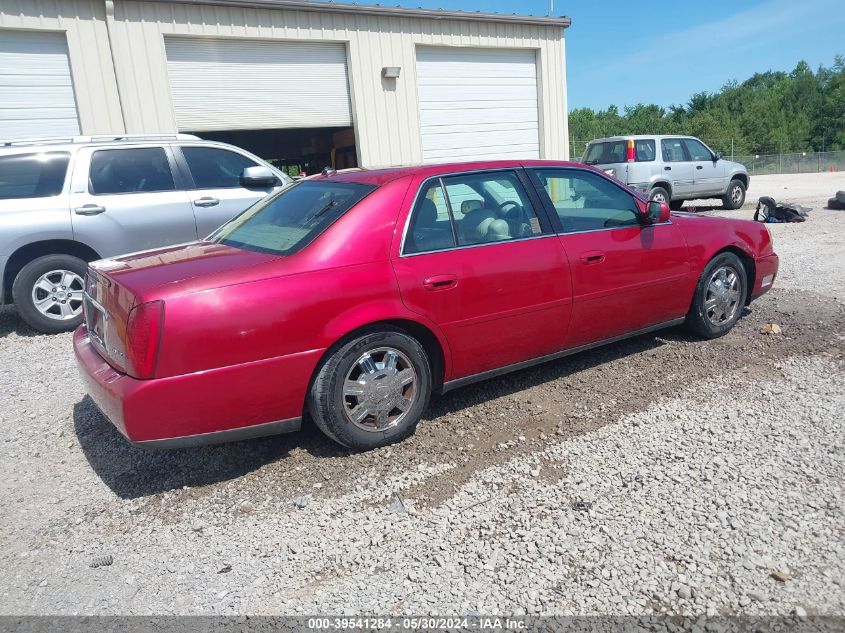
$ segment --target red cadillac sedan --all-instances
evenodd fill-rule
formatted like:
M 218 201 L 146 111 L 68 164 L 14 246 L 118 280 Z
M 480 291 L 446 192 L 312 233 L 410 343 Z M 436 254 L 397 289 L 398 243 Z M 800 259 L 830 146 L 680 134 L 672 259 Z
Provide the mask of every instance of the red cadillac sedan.
M 398 441 L 413 432 L 433 392 L 443 393 L 466 384 L 646 332 L 683 323 L 695 334 L 709 339 L 729 332 L 749 302 L 771 288 L 779 266 L 767 228 L 761 223 L 670 212 L 665 203 L 649 202 L 596 169 L 570 163 L 546 161 L 500 161 L 330 173 L 303 180 L 257 203 L 203 241 L 93 262 L 86 279 L 85 322 L 74 334 L 75 353 L 92 400 L 130 442 L 151 447 L 178 447 L 248 438 L 297 430 L 306 411 L 326 436 L 348 447 L 367 449 Z

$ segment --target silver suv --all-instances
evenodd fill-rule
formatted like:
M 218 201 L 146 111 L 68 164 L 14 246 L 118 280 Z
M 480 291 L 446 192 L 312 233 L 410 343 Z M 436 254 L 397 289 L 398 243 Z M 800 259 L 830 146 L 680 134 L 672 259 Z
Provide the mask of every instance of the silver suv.
M 22 319 L 35 329 L 50 333 L 74 329 L 82 320 L 83 280 L 89 261 L 125 253 L 196 240 L 208 234 L 264 196 L 291 182 L 290 178 L 261 159 L 236 147 L 183 134 L 165 136 L 81 137 L 0 142 L 0 303 L 15 303 Z
M 635 190 L 648 195 L 652 199 L 668 202 L 672 209 L 679 210 L 685 200 L 707 198 L 721 198 L 725 209 L 738 209 L 744 204 L 749 178 L 746 168 L 741 164 L 723 159 L 719 153 L 712 150 L 697 138 L 684 136 L 638 135 L 634 136 L 617 136 L 593 140 L 588 145 L 580 162 L 598 167 Z

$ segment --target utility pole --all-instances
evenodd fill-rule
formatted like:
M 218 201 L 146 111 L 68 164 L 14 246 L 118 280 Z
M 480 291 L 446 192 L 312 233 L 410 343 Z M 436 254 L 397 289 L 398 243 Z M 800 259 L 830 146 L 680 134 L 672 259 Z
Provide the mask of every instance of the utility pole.
M 550 10 L 549 14 L 552 15 L 554 14 L 554 0 L 550 0 Z

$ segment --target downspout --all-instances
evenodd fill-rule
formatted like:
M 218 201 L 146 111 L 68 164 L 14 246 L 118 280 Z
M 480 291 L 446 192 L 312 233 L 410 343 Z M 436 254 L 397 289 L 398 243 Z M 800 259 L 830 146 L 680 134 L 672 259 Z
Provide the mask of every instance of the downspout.
M 114 28 L 114 0 L 105 0 L 105 10 L 107 34 L 110 56 L 117 89 L 117 93 L 122 125 L 121 133 L 125 134 L 128 133 L 125 111 L 123 106 L 124 100 L 121 87 L 121 80 L 119 76 L 117 64 L 115 58 L 115 53 L 113 32 Z

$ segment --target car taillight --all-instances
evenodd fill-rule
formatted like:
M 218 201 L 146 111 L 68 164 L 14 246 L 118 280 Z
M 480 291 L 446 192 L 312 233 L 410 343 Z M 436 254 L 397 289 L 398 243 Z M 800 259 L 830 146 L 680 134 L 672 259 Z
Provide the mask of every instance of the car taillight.
M 164 302 L 159 300 L 139 305 L 131 310 L 128 319 L 126 348 L 127 372 L 134 377 L 141 379 L 152 378 L 155 373 L 164 315 Z
M 633 139 L 627 139 L 627 151 L 626 156 L 627 162 L 635 162 L 635 148 Z

